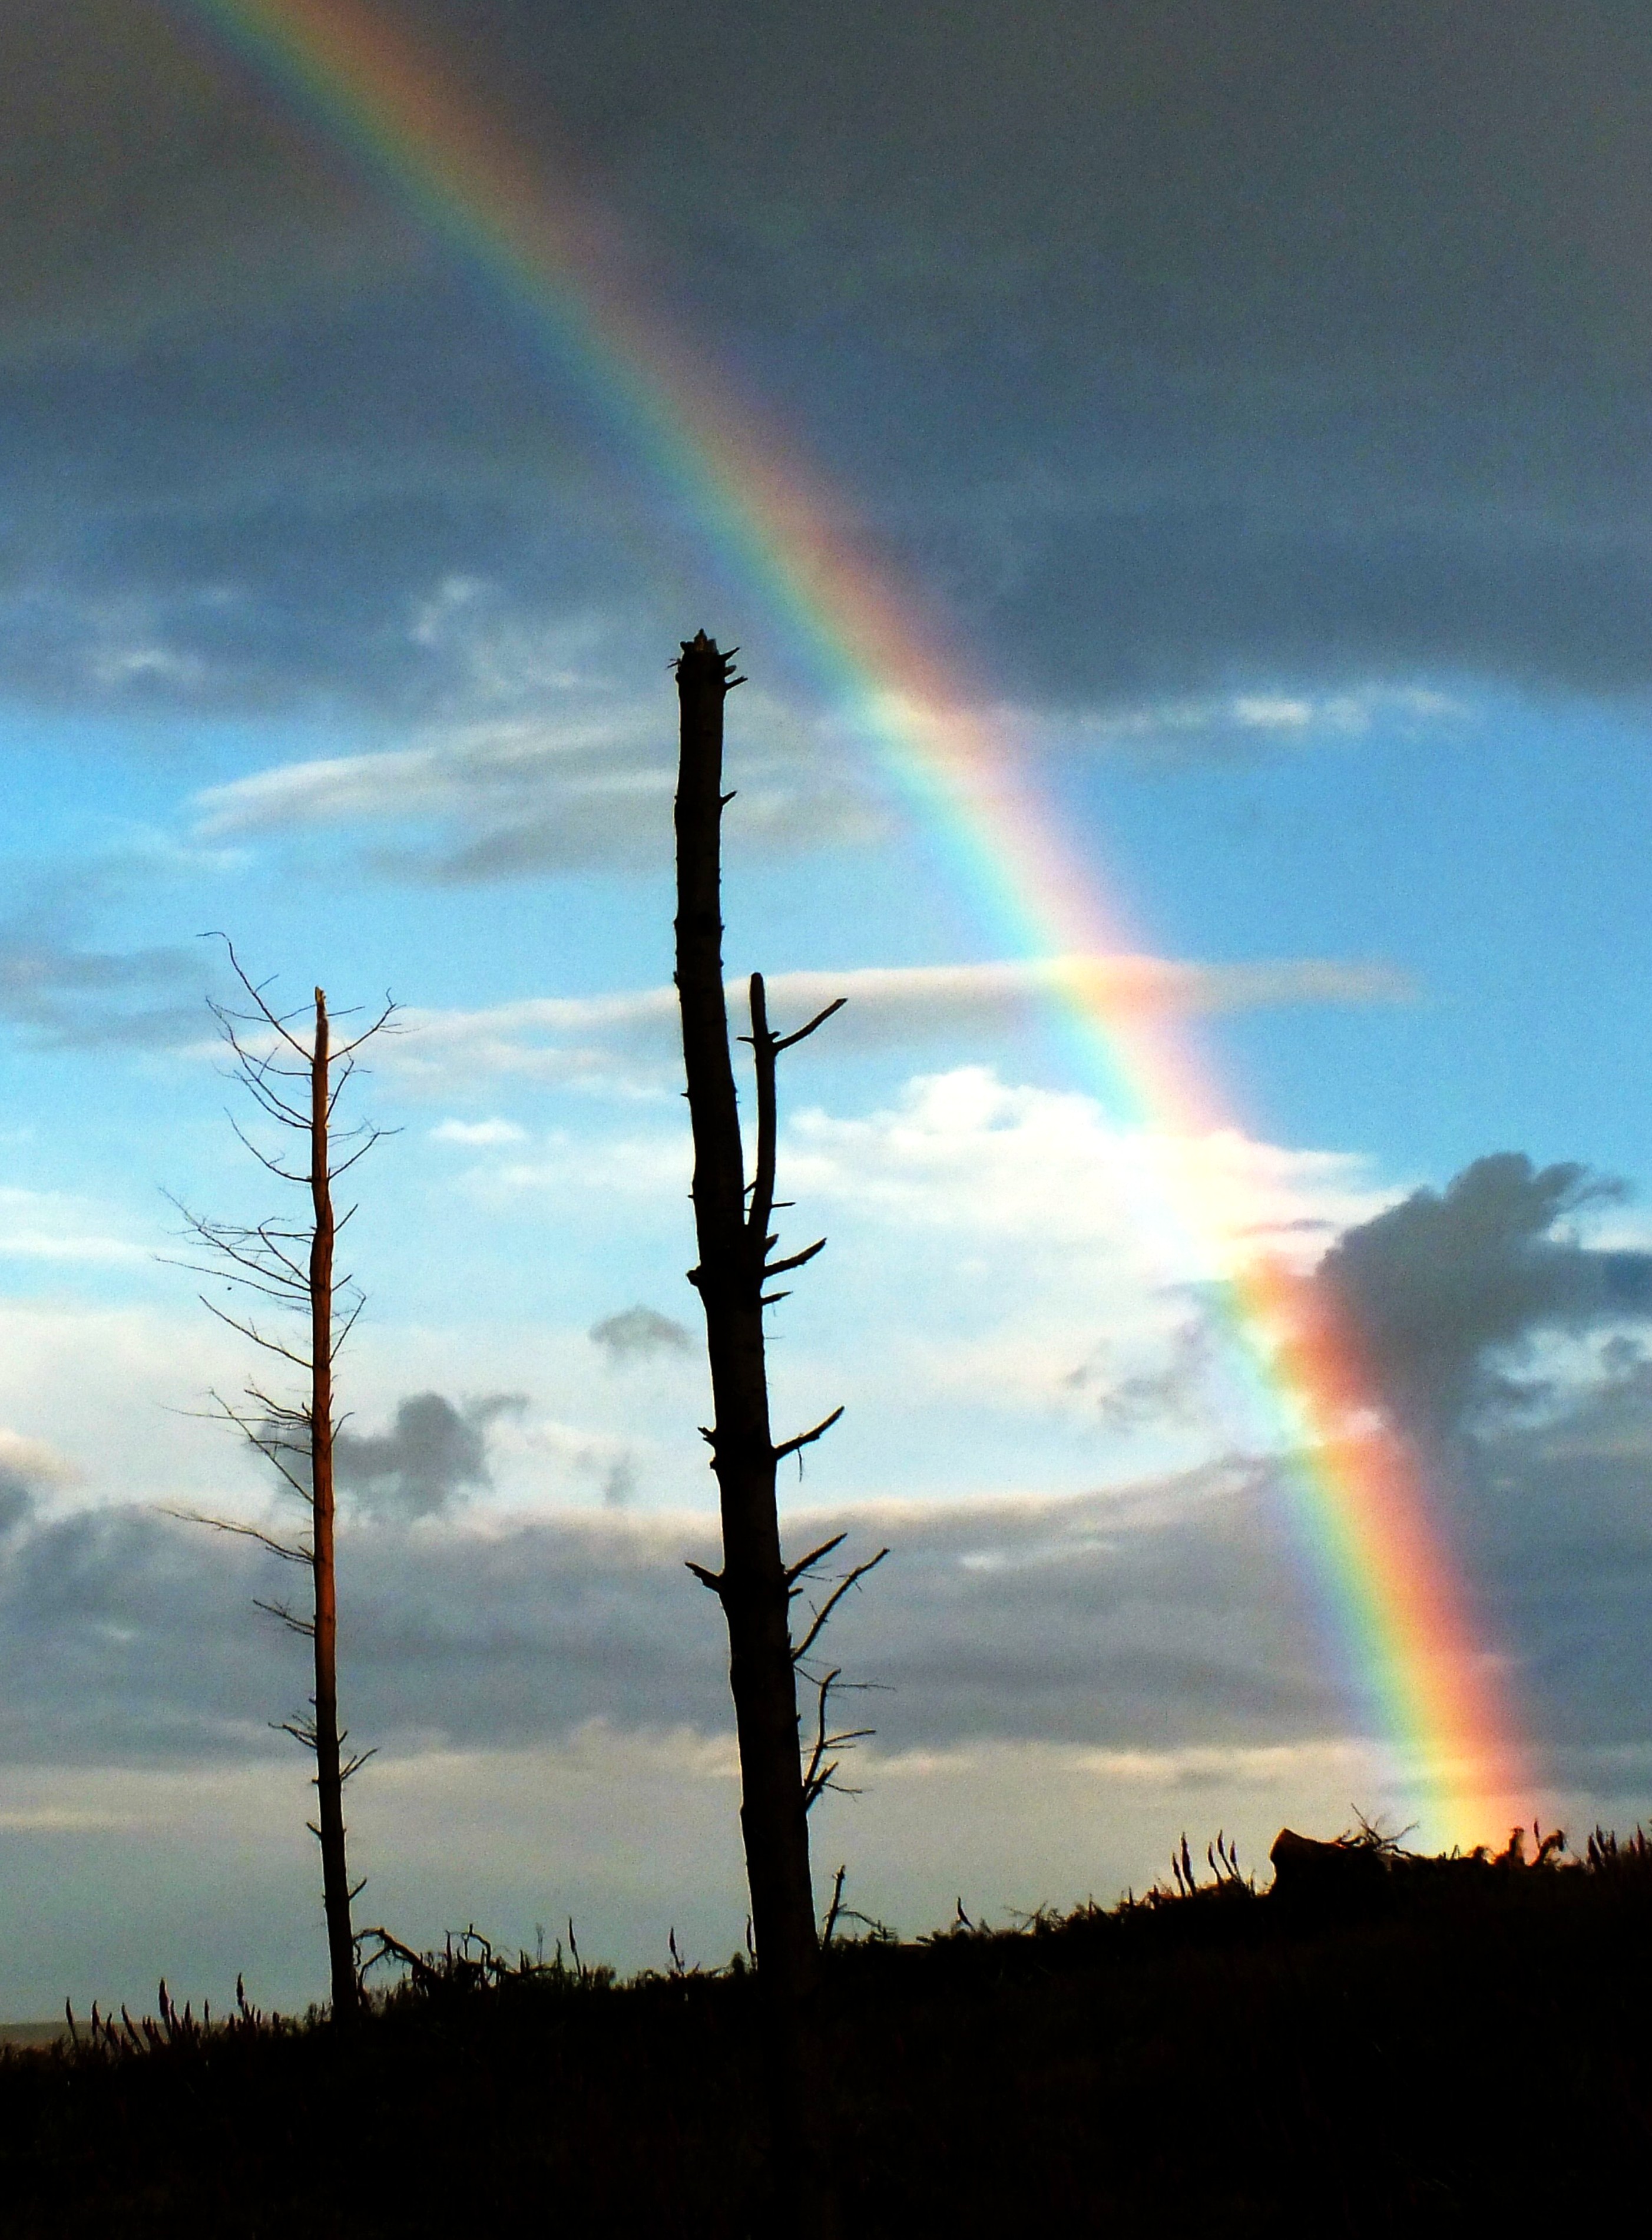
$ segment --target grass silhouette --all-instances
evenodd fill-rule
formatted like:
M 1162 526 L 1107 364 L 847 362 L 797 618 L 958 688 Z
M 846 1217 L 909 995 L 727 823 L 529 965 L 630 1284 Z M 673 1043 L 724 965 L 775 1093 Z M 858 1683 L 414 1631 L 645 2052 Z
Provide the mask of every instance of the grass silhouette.
M 1229 2236 L 1477 2230 L 1629 2194 L 1652 2148 L 1652 1843 L 1596 1836 L 1581 1860 L 1416 1858 L 1368 1832 L 1345 1842 L 1381 1865 L 1343 1903 L 1258 1893 L 1229 1850 L 1209 1848 L 1207 1880 L 1183 1844 L 1174 1883 L 1127 1901 L 992 1930 L 968 1920 L 909 1943 L 878 1932 L 827 1948 L 826 2017 L 833 2080 L 829 2119 L 847 2230 L 870 2237 L 1217 2230 Z M 77 2043 L 0 2056 L 0 2221 L 8 2235 L 221 2231 L 243 2237 L 453 2233 L 741 2237 L 762 2227 L 761 2058 L 754 1980 L 743 1965 L 616 1979 L 571 1959 L 505 1963 L 474 1930 L 419 1959 L 349 2033 L 321 2017 L 201 2021 L 162 1997 L 154 2017 L 79 2024 Z

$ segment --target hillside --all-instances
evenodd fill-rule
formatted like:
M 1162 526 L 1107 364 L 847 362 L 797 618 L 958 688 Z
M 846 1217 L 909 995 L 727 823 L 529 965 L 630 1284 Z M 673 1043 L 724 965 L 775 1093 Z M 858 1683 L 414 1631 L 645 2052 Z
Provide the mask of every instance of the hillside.
M 846 2230 L 868 2237 L 1076 2230 L 1365 2233 L 1522 2224 L 1638 2183 L 1652 2139 L 1652 1857 L 1640 1839 L 1567 1865 L 1382 1858 L 1376 1876 L 1335 1889 L 1259 1895 L 1238 1878 L 997 1932 L 963 1923 L 918 1943 L 836 1943 L 828 1972 L 837 2165 Z M 731 2237 L 763 2230 L 754 1983 L 743 1969 L 616 1983 L 602 1970 L 501 1965 L 473 1938 L 381 2001 L 358 2031 L 245 2015 L 209 2031 L 176 2017 L 57 2050 L 0 2055 L 0 2191 L 14 2235 L 217 2230 L 263 2236 L 545 2232 Z

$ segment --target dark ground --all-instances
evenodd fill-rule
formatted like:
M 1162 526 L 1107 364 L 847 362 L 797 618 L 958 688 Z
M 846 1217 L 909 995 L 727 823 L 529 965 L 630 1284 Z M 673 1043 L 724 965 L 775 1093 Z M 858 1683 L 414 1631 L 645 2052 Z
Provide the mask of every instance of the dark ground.
M 1641 1843 L 1570 1866 L 1394 1861 L 1327 1894 L 1256 1896 L 1242 1883 L 1008 1932 L 833 1946 L 828 1976 L 837 2162 L 846 2240 L 877 2236 L 1372 2234 L 1522 2230 L 1639 2195 L 1652 2149 L 1652 1853 Z M 756 2232 L 761 2172 L 754 1984 L 747 1974 L 646 1978 L 623 1987 L 561 1966 L 503 1976 L 457 1964 L 392 1997 L 350 2037 L 326 2023 L 153 2029 L 144 2051 L 80 2047 L 0 2054 L 0 2230 L 6 2234 L 464 2235 L 739 2236 Z

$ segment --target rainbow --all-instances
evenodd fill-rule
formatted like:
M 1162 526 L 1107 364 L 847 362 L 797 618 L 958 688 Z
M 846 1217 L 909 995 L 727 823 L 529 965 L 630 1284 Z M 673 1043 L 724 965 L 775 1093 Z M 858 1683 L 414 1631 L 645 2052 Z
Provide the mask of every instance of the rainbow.
M 1293 1487 L 1302 1536 L 1316 1559 L 1351 1670 L 1387 1743 L 1402 1792 L 1430 1841 L 1468 1845 L 1501 1835 L 1528 1803 L 1529 1778 L 1497 1659 L 1479 1646 L 1463 1583 L 1431 1522 L 1426 1477 L 1418 1458 L 1373 1410 L 1353 1332 L 1304 1309 L 1302 1286 L 1246 1239 L 1249 1211 L 1200 1150 L 1223 1131 L 1222 1115 L 1182 1035 L 1114 997 L 1081 960 L 1130 946 L 1102 904 L 1095 869 L 1076 862 L 1022 769 L 1005 728 L 959 692 L 959 663 L 942 654 L 913 604 L 873 569 L 836 524 L 843 508 L 713 366 L 699 358 L 632 287 L 592 206 L 543 150 L 530 163 L 497 118 L 467 98 L 441 66 L 356 0 L 174 0 L 180 16 L 206 28 L 303 119 L 343 149 L 383 191 L 503 294 L 563 366 L 572 366 L 663 484 L 686 503 L 710 546 L 763 593 L 882 751 L 896 784 L 947 850 L 1014 954 L 1047 961 L 1086 1073 L 1116 1117 L 1167 1142 L 1166 1203 L 1218 1267 L 1236 1354 Z

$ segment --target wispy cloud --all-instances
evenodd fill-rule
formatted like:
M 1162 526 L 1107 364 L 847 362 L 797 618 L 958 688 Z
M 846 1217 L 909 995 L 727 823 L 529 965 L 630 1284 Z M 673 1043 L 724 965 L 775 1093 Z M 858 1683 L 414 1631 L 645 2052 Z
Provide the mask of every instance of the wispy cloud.
M 153 1244 L 113 1232 L 108 1225 L 110 1209 L 67 1193 L 0 1186 L 0 1258 L 110 1266 L 149 1266 L 153 1261 Z
M 301 827 L 372 823 L 476 812 L 490 797 L 511 803 L 556 783 L 592 791 L 669 788 L 669 769 L 654 755 L 656 769 L 638 770 L 651 743 L 643 722 L 598 718 L 581 723 L 522 721 L 473 726 L 431 743 L 406 749 L 280 764 L 206 790 L 196 797 L 201 830 L 209 836 L 258 834 Z
M 1074 999 L 1108 1013 L 1168 1016 L 1216 1014 L 1286 1005 L 1391 1003 L 1411 1000 L 1416 990 L 1409 977 L 1383 962 L 1289 959 L 1214 964 L 1127 955 L 777 973 L 766 980 L 771 1017 L 797 1023 L 842 996 L 848 1004 L 830 1029 L 835 1050 L 909 1047 L 954 1035 L 994 1036 L 1023 1022 L 1042 1003 Z M 664 1084 L 676 1033 L 676 997 L 669 986 L 603 997 L 526 998 L 473 1010 L 408 1010 L 401 1016 L 406 1032 L 386 1060 L 406 1083 L 437 1093 L 500 1077 L 644 1091 Z M 745 983 L 729 983 L 730 1003 L 743 1006 Z M 450 1132 L 446 1140 L 481 1142 Z
M 1362 737 L 1377 729 L 1413 737 L 1445 730 L 1460 730 L 1476 718 L 1472 701 L 1430 685 L 1378 683 L 1331 690 L 1268 689 L 1131 699 L 1122 697 L 1080 711 L 1034 705 L 1013 710 L 1005 726 L 1010 735 L 1056 748 L 1076 745 L 1101 753 L 1123 753 L 1149 760 L 1255 752 L 1262 744 L 1308 744 Z
M 85 947 L 77 939 L 73 908 L 66 904 L 42 904 L 0 925 L 0 1019 L 37 1043 L 61 1048 L 164 1045 L 200 1023 L 199 989 L 204 976 L 199 957 L 182 947 L 149 947 L 123 952 Z
M 378 871 L 425 883 L 459 884 L 599 864 L 668 861 L 674 769 L 669 704 L 663 698 L 614 704 L 583 720 L 517 715 L 456 726 L 406 748 L 278 765 L 203 791 L 194 802 L 202 837 L 244 839 L 334 830 L 356 834 Z M 867 836 L 876 823 L 873 802 L 843 757 L 822 758 L 800 721 L 767 703 L 756 714 L 765 745 L 737 754 L 742 815 L 736 844 L 796 846 Z
M 528 1131 L 516 1123 L 500 1117 L 472 1122 L 448 1118 L 429 1131 L 431 1141 L 473 1148 L 486 1148 L 526 1141 Z

